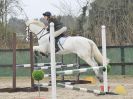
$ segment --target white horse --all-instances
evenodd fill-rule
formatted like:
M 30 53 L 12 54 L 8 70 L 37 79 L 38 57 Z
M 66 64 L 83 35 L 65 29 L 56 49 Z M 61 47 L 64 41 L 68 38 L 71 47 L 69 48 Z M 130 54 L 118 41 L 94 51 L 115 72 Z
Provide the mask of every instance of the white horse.
M 58 41 L 62 42 L 63 40 L 63 43 L 60 47 L 60 51 L 55 54 L 63 54 L 74 53 L 76 54 L 93 68 L 93 66 L 98 66 L 98 62 L 101 66 L 103 63 L 103 57 L 101 53 L 95 43 L 91 40 L 84 37 L 78 36 L 67 36 L 69 37 L 64 37 L 60 38 L 60 40 Z M 28 33 L 31 32 L 38 38 L 38 44 L 40 45 L 33 47 L 33 51 L 38 51 L 44 54 L 50 53 L 50 44 L 49 39 L 50 35 L 44 27 L 46 26 L 42 23 L 43 22 L 32 20 L 30 20 L 26 22 L 27 27 L 26 31 L 27 30 L 27 36 L 29 35 Z M 103 73 L 98 70 L 100 69 L 93 69 L 95 73 L 97 78 L 98 78 L 100 82 L 103 81 Z M 107 60 L 107 65 L 109 62 L 107 58 Z

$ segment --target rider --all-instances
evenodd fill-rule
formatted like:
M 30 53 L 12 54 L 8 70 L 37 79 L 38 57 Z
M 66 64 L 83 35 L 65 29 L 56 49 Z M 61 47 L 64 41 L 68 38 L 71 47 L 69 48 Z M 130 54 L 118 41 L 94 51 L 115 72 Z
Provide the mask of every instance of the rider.
M 55 38 L 56 44 L 55 42 L 56 53 L 59 49 L 58 44 L 57 43 L 60 37 L 65 35 L 63 34 L 67 29 L 61 22 L 54 17 L 52 16 L 51 12 L 47 11 L 48 12 L 43 13 L 44 19 L 48 21 L 47 31 L 50 31 L 50 23 L 53 22 L 54 24 L 55 34 Z M 45 25 L 46 25 L 46 24 L 45 23 Z

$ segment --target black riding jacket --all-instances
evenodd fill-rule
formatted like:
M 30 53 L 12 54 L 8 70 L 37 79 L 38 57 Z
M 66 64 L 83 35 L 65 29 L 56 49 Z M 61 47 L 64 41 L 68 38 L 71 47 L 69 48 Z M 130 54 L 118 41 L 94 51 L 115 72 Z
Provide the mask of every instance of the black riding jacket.
M 48 26 L 47 31 L 50 31 L 50 23 L 53 22 L 54 23 L 54 27 L 55 31 L 57 31 L 63 27 L 64 26 L 63 23 L 62 23 L 58 20 L 55 18 L 50 18 L 48 21 L 49 25 Z

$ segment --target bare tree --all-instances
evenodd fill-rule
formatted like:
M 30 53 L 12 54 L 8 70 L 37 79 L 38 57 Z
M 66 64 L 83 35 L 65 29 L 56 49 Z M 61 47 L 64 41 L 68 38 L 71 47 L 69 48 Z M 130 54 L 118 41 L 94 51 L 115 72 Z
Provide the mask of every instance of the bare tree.
M 55 4 L 53 4 L 54 7 L 58 9 L 61 13 L 62 14 L 65 16 L 70 15 L 70 16 L 74 16 L 74 11 L 72 2 L 69 2 L 69 0 L 68 1 L 64 0 L 59 0 L 59 5 Z
M 107 29 L 107 34 L 108 32 L 107 39 L 108 39 L 107 42 L 108 45 L 127 45 L 132 44 L 133 40 L 132 36 L 131 35 L 133 34 L 132 30 L 133 31 L 133 13 L 133 1 L 131 0 L 97 0 L 91 4 L 92 8 L 93 9 L 89 10 L 89 19 L 90 23 L 89 30 L 91 36 L 94 37 L 96 42 L 100 42 L 100 37 L 99 32 L 100 34 L 100 28 L 102 24 L 106 25 Z
M 67 16 L 65 15 L 75 16 L 79 16 L 82 12 L 83 8 L 86 9 L 85 7 L 86 5 L 88 10 L 88 8 L 90 3 L 96 0 L 57 0 L 59 1 L 59 5 L 55 4 L 53 4 L 54 7 L 58 9 L 61 13 L 62 15 Z
M 0 0 L 0 12 L 1 10 L 0 15 L 1 21 L 4 21 L 1 19 L 5 18 L 4 22 L 5 21 L 6 23 L 6 20 L 9 15 L 12 16 L 16 16 L 20 14 L 23 10 L 22 8 L 19 0 Z
M 9 40 L 11 32 L 9 31 L 7 31 L 7 19 L 9 19 L 9 16 L 16 16 L 20 14 L 21 14 L 22 10 L 23 11 L 21 7 L 20 0 L 0 0 L 0 24 L 1 22 L 0 26 L 1 24 L 0 28 L 1 26 L 0 31 L 0 39 L 1 37 L 0 42 L 4 45 L 2 46 L 6 46 L 8 44 L 5 42 L 9 42 L 7 43 L 11 42 Z

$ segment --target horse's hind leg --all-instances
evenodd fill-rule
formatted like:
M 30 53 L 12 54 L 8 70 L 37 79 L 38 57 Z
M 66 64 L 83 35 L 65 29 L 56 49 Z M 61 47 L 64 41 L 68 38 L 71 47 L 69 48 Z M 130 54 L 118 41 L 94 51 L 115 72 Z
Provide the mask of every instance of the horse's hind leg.
M 88 63 L 93 64 L 95 65 L 89 65 L 92 66 L 94 72 L 95 72 L 97 78 L 98 78 L 100 82 L 103 82 L 103 70 L 100 68 L 97 69 L 93 68 L 94 67 L 98 67 L 98 65 L 93 57 L 93 59 L 92 59 L 87 63 L 90 64 Z
M 96 62 L 94 58 L 90 58 L 90 57 L 81 57 L 86 62 L 93 68 L 93 70 L 96 76 L 100 82 L 103 82 L 103 75 L 102 72 L 98 69 L 93 68 L 93 67 L 98 67 L 98 64 Z M 80 56 L 79 56 L 80 57 Z

